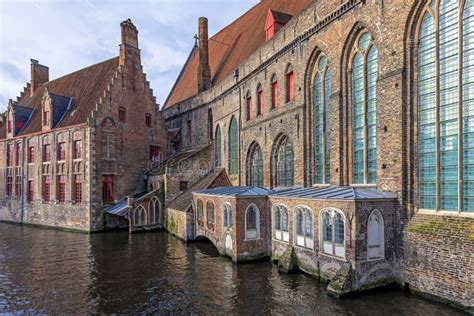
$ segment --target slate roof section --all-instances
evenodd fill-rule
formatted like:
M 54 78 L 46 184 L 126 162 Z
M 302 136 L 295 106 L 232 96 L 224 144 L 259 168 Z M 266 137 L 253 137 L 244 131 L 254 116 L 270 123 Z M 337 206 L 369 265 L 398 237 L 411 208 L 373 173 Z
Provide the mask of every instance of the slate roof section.
M 30 119 L 33 111 L 33 109 L 19 105 L 20 104 L 14 104 L 13 106 L 15 114 L 15 120 L 16 124 L 15 129 L 15 135 L 16 135 L 23 129 Z M 22 124 L 17 124 L 20 123 Z
M 53 118 L 52 116 L 53 121 L 52 123 L 54 128 L 58 127 L 57 126 L 62 120 L 66 113 L 69 109 L 72 103 L 72 98 L 70 97 L 62 96 L 49 93 L 52 101 L 53 113 Z
M 346 186 L 332 186 L 328 187 L 318 187 L 306 188 L 298 187 L 277 189 L 269 196 L 276 197 L 297 198 L 301 199 L 320 200 L 377 200 L 396 199 L 398 195 L 390 193 L 382 192 L 375 189 L 369 188 Z
M 275 21 L 276 22 L 283 25 L 287 24 L 293 17 L 292 15 L 287 14 L 283 12 L 278 11 L 271 9 L 270 10 L 271 12 Z
M 209 58 L 213 85 L 217 84 L 230 74 L 247 58 L 266 42 L 264 29 L 267 15 L 270 8 L 279 12 L 285 12 L 289 15 L 296 16 L 315 0 L 261 0 L 261 1 L 237 19 L 209 39 Z M 197 78 L 198 56 L 197 51 L 194 47 L 165 103 L 163 108 L 169 108 L 178 103 L 194 96 L 198 93 L 197 86 Z
M 104 209 L 104 212 L 108 213 L 108 214 L 120 216 L 124 217 L 128 219 L 128 210 L 129 212 L 128 203 L 128 198 L 126 197 L 114 204 Z M 135 200 L 139 199 L 145 195 L 149 193 L 147 192 L 143 192 L 138 194 L 134 195 Z
M 271 190 L 257 187 L 245 186 L 225 186 L 227 187 L 222 187 L 211 189 L 196 191 L 192 194 L 205 195 L 219 196 L 240 197 L 264 197 L 268 195 L 274 191 Z
M 59 121 L 57 127 L 64 127 L 82 124 L 86 123 L 87 118 L 93 109 L 117 70 L 120 58 L 116 57 L 88 67 L 48 82 L 38 88 L 32 96 L 28 93 L 18 100 L 18 104 L 34 110 L 33 115 L 29 123 L 20 132 L 18 136 L 39 132 L 42 130 L 41 113 L 41 102 L 45 92 L 46 87 L 50 94 L 58 96 L 57 103 L 61 109 L 65 102 L 60 96 L 64 96 L 72 99 L 71 107 L 62 120 Z M 2 130 L 0 137 L 5 138 L 5 134 Z M 6 129 L 5 123 L 1 128 Z

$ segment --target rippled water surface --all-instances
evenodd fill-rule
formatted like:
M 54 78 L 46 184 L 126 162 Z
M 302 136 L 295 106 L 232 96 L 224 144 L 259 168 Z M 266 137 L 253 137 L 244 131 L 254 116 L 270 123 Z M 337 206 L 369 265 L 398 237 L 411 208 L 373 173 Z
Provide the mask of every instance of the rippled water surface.
M 407 297 L 397 291 L 343 300 L 332 299 L 326 295 L 325 286 L 314 279 L 302 274 L 281 274 L 271 263 L 255 263 L 236 266 L 227 259 L 219 256 L 213 246 L 207 243 L 193 243 L 185 244 L 165 233 L 136 234 L 130 237 L 127 233 L 114 233 L 86 235 L 0 223 L 0 313 L 11 312 L 67 314 L 127 313 L 224 314 L 239 314 L 358 315 L 454 315 L 458 312 L 442 305 L 434 304 L 413 296 Z

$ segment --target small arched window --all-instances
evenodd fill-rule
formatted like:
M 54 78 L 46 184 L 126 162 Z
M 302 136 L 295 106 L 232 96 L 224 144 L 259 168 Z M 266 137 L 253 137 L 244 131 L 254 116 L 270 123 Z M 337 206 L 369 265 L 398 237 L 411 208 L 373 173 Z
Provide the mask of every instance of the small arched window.
M 331 87 L 330 83 L 331 79 L 331 73 L 325 56 L 321 55 L 318 60 L 317 65 L 317 70 L 314 81 L 314 98 L 313 121 L 314 127 L 313 131 L 314 137 L 314 184 L 330 184 L 330 115 L 329 104 L 331 92 Z
M 296 225 L 296 245 L 301 246 L 307 248 L 313 249 L 314 245 L 313 236 L 313 221 L 312 210 L 306 207 L 298 207 L 295 209 Z
M 288 217 L 288 211 L 286 207 L 282 205 L 276 205 L 274 208 L 274 221 L 273 219 L 274 225 L 274 233 L 273 235 L 276 240 L 279 240 L 287 242 L 289 241 Z
M 291 141 L 287 136 L 283 136 L 275 143 L 277 144 L 274 149 L 272 157 L 273 167 L 273 185 L 276 187 L 288 187 L 293 186 L 294 182 L 293 176 L 294 172 L 293 157 L 293 149 Z
M 118 112 L 118 114 L 119 122 L 124 123 L 126 119 L 126 109 L 123 107 L 119 107 Z
M 224 204 L 223 207 L 223 223 L 224 229 L 232 229 L 232 209 L 230 205 L 228 204 Z
M 345 257 L 345 229 L 344 218 L 343 214 L 339 211 L 333 209 L 329 210 L 322 210 L 320 217 L 320 229 L 322 236 L 322 243 L 321 248 L 323 253 L 339 257 Z
M 272 109 L 276 109 L 278 106 L 278 82 L 277 77 L 275 74 L 272 76 L 271 85 L 271 107 Z
M 256 206 L 252 204 L 247 209 L 245 215 L 245 238 L 248 240 L 254 239 L 258 239 L 259 238 L 260 228 L 259 211 Z
M 232 175 L 238 175 L 239 149 L 238 138 L 239 140 L 237 121 L 234 116 L 231 118 L 229 129 L 229 139 L 228 144 L 229 148 L 228 153 L 229 151 L 229 174 Z
M 135 226 L 142 226 L 146 224 L 146 212 L 143 206 L 142 207 L 141 205 L 137 207 L 134 212 L 134 222 Z
M 370 33 L 366 32 L 361 35 L 354 49 L 354 55 L 352 63 L 352 103 L 353 101 L 352 113 L 352 183 L 357 184 L 376 184 L 377 159 L 377 135 L 376 131 L 377 121 L 377 95 L 376 86 L 378 75 L 378 52 L 376 47 L 373 43 L 373 39 Z
M 258 84 L 257 89 L 257 116 L 262 115 L 263 113 L 263 108 L 264 100 L 263 93 L 263 89 L 261 84 Z
M 252 100 L 251 93 L 249 90 L 246 95 L 246 118 L 248 122 L 251 119 L 252 115 Z
M 209 228 L 214 229 L 215 219 L 214 205 L 213 202 L 209 201 L 208 201 L 206 205 L 207 215 L 207 224 Z
M 368 260 L 380 259 L 384 257 L 384 223 L 383 218 L 381 214 L 378 210 L 373 210 L 368 219 L 367 228 L 367 247 Z
M 153 198 L 151 202 L 150 201 L 149 213 L 150 223 L 152 224 L 156 224 L 160 222 L 160 202 L 157 198 Z
M 247 180 L 249 186 L 263 187 L 263 156 L 260 147 L 257 143 L 253 143 L 250 147 L 247 160 Z
M 293 67 L 290 63 L 290 65 L 288 65 L 286 72 L 286 102 L 288 103 L 293 101 L 294 99 L 294 74 Z
M 197 203 L 197 219 L 198 225 L 203 226 L 204 224 L 204 219 L 203 202 L 200 200 L 198 200 Z
M 222 164 L 222 140 L 220 126 L 218 125 L 216 129 L 215 136 L 215 165 L 216 167 L 220 167 Z

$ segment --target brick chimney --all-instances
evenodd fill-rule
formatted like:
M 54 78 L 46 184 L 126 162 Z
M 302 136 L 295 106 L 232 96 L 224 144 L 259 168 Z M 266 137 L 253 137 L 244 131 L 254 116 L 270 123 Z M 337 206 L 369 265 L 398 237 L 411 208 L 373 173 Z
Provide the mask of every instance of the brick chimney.
M 31 59 L 31 79 L 30 96 L 32 96 L 39 87 L 45 83 L 49 81 L 49 68 L 45 66 L 39 64 L 38 60 Z
M 198 21 L 198 28 L 199 48 L 198 46 L 199 63 L 197 72 L 198 92 L 203 92 L 211 87 L 211 73 L 209 63 L 208 37 L 208 19 L 204 17 L 200 17 Z
M 120 65 L 125 65 L 125 62 L 130 59 L 135 60 L 133 59 L 138 58 L 138 62 L 140 56 L 138 46 L 138 30 L 132 22 L 130 18 L 125 21 L 121 22 L 120 27 L 121 25 L 121 37 L 120 54 L 119 61 Z

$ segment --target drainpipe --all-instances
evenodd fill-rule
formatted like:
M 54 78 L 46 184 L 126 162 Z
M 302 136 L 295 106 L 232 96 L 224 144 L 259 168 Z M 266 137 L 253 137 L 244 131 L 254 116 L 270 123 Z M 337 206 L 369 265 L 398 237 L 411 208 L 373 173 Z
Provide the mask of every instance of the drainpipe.
M 22 166 L 21 173 L 21 215 L 20 224 L 22 225 L 24 221 L 24 212 L 25 200 L 24 202 L 25 196 L 25 169 L 25 147 L 26 139 L 22 141 L 22 151 L 21 164 Z M 26 194 L 28 194 L 27 191 Z

